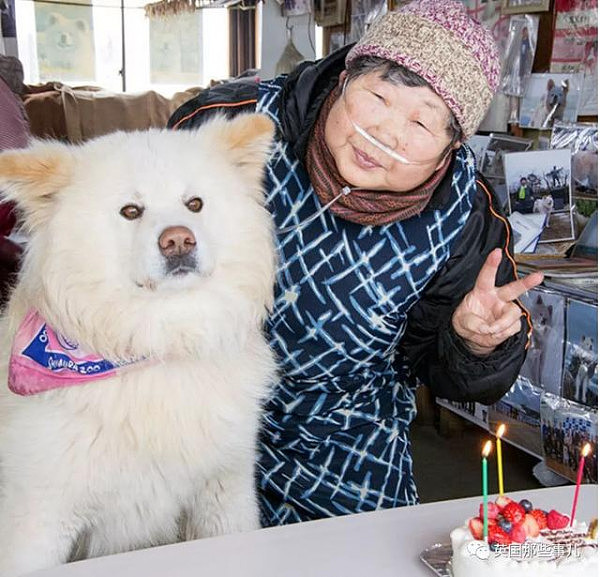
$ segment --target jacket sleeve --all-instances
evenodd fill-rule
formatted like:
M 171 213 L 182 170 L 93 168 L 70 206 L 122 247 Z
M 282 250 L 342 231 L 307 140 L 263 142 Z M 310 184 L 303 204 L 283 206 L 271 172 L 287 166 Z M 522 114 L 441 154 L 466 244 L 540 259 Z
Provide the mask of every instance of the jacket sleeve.
M 461 236 L 454 245 L 449 259 L 424 290 L 420 300 L 408 313 L 407 328 L 399 350 L 402 358 L 407 361 L 414 375 L 431 388 L 436 396 L 458 401 L 476 401 L 486 404 L 492 404 L 508 391 L 517 377 L 525 357 L 531 331 L 530 320 L 526 310 L 518 303 L 523 312 L 520 332 L 506 340 L 489 355 L 484 357 L 473 355 L 452 328 L 451 317 L 463 298 L 473 287 L 477 276 L 488 254 L 496 247 L 503 248 L 503 256 L 496 279 L 496 285 L 501 286 L 518 278 L 512 254 L 512 237 L 509 222 L 505 219 L 489 184 L 479 177 L 473 207 Z

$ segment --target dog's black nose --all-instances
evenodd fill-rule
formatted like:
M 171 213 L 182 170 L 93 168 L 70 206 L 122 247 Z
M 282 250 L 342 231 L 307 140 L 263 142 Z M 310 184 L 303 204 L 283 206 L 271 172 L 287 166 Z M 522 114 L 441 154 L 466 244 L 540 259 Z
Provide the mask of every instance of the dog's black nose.
M 181 256 L 186 255 L 192 252 L 197 244 L 193 233 L 189 228 L 182 226 L 167 227 L 161 234 L 158 240 L 159 247 L 162 254 L 166 257 Z

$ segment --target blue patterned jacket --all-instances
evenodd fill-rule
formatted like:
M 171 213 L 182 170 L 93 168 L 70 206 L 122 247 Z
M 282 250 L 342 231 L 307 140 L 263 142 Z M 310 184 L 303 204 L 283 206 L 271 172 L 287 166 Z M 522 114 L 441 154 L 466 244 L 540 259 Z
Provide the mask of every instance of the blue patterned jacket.
M 438 395 L 449 399 L 494 402 L 510 388 L 524 359 L 529 327 L 525 314 L 521 331 L 484 359 L 471 354 L 451 327 L 451 315 L 462 298 L 470 290 L 487 254 L 495 247 L 505 248 L 497 285 L 516 279 L 511 253 L 510 229 L 487 184 L 476 174 L 472 152 L 465 145 L 457 151 L 451 168 L 422 215 L 386 226 L 368 227 L 342 220 L 328 211 L 311 220 L 321 207 L 303 164 L 309 134 L 322 102 L 334 85 L 343 66 L 344 50 L 320 62 L 303 64 L 291 75 L 258 84 L 230 84 L 208 90 L 180 108 L 169 122 L 175 128 L 198 126 L 213 113 L 236 114 L 242 111 L 258 111 L 270 115 L 277 127 L 276 143 L 266 169 L 267 201 L 275 222 L 280 263 L 275 290 L 275 307 L 267 327 L 273 347 L 279 358 L 281 376 L 266 407 L 258 472 L 263 524 L 270 525 L 417 503 L 408 430 L 415 413 L 415 389 L 417 377 Z

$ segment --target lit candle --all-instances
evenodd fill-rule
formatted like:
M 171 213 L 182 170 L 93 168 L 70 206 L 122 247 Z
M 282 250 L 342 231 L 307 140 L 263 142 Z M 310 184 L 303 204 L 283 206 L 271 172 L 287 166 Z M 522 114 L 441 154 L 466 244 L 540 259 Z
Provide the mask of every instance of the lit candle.
M 503 472 L 502 450 L 501 443 L 501 438 L 506 430 L 506 424 L 500 424 L 497 429 L 496 434 L 496 443 L 497 465 L 498 480 L 499 494 L 501 497 L 504 493 Z
M 580 487 L 582 481 L 585 459 L 591 450 L 591 445 L 587 442 L 582 449 L 581 452 L 575 490 L 574 497 L 571 514 L 570 525 L 571 527 L 574 521 L 578 499 Z
M 492 449 L 492 443 L 489 439 L 485 444 L 482 453 L 482 479 L 483 501 L 483 537 L 484 541 L 488 541 L 488 476 L 487 459 Z

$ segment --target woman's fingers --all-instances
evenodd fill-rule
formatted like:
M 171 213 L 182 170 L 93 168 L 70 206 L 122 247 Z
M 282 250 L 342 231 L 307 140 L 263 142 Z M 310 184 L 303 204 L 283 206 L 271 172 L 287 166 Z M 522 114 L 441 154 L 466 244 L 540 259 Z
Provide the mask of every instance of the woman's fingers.
M 497 294 L 500 299 L 506 302 L 512 301 L 518 298 L 526 292 L 538 285 L 543 281 L 544 277 L 543 273 L 537 272 L 528 275 L 525 277 L 502 286 L 497 289 Z
M 522 312 L 520 308 L 514 303 L 508 303 L 504 308 L 501 315 L 491 323 L 485 319 L 475 314 L 469 314 L 461 315 L 457 320 L 456 332 L 475 350 L 481 348 L 494 348 L 499 345 L 507 339 L 520 331 Z
M 519 321 L 523 313 L 520 307 L 511 302 L 506 304 L 503 308 L 501 316 L 497 318 L 491 323 L 490 328 L 491 333 L 496 334 L 501 333 L 511 327 L 515 322 Z
M 474 289 L 483 291 L 484 292 L 489 292 L 495 289 L 496 276 L 502 257 L 501 249 L 494 249 L 487 257 L 476 279 Z

